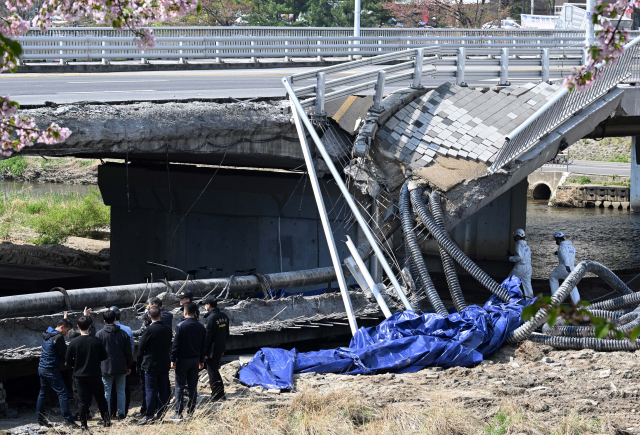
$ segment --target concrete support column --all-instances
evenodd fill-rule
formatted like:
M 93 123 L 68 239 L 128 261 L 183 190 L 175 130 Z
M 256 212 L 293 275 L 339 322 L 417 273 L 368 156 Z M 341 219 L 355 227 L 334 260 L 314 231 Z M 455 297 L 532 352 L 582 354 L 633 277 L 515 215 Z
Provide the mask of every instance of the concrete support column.
M 630 191 L 630 207 L 633 212 L 640 213 L 640 151 L 638 148 L 640 145 L 639 136 L 632 136 L 631 155 Z

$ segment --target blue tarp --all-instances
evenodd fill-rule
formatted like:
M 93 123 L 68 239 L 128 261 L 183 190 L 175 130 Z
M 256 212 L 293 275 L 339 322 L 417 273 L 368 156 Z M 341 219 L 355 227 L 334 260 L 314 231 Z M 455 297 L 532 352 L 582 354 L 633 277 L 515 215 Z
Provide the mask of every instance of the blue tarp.
M 476 305 L 469 306 L 461 313 L 452 313 L 445 317 L 436 313 L 417 314 L 409 310 L 397 313 L 384 320 L 376 327 L 360 328 L 353 337 L 348 348 L 341 348 L 302 353 L 298 353 L 295 348 L 289 351 L 282 349 L 262 348 L 239 373 L 240 382 L 249 386 L 260 386 L 270 389 L 293 389 L 293 374 L 306 372 L 354 374 L 374 374 L 378 372 L 393 372 L 400 373 L 415 372 L 426 367 L 474 366 L 499 348 L 513 330 L 519 326 L 522 309 L 530 303 L 523 299 L 519 288 L 520 280 L 513 276 L 501 283 L 512 298 L 510 303 L 504 303 L 493 295 L 482 308 Z

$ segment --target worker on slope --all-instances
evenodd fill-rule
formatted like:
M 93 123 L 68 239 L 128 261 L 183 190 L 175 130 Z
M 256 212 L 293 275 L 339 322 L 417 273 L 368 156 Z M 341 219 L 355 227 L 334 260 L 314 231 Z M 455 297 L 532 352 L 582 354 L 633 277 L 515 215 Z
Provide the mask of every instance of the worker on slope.
M 552 295 L 559 289 L 559 279 L 566 279 L 573 270 L 575 261 L 575 249 L 571 241 L 565 240 L 565 234 L 561 231 L 557 231 L 554 236 L 558 249 L 554 254 L 558 256 L 559 264 L 551 273 L 549 279 Z M 574 287 L 570 294 L 573 303 L 576 304 L 580 301 L 580 296 L 577 287 Z
M 509 251 L 509 261 L 515 264 L 509 276 L 517 276 L 521 281 L 524 292 L 525 299 L 533 299 L 533 292 L 531 284 L 532 269 L 531 262 L 531 251 L 526 242 L 526 236 L 524 230 L 518 228 L 514 233 L 514 240 L 516 244 L 515 250 L 517 255 L 512 255 Z

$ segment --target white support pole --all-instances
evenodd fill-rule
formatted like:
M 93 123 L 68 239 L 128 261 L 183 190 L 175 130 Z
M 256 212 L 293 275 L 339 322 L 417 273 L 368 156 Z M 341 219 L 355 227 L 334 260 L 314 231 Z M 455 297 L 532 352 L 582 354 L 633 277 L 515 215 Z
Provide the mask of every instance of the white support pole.
M 377 82 L 375 88 L 374 102 L 373 107 L 373 111 L 380 112 L 381 110 L 381 103 L 383 98 L 384 92 L 384 88 L 386 73 L 384 70 L 380 70 L 378 74 Z M 375 198 L 374 203 L 375 205 Z
M 361 0 L 355 0 L 354 11 L 354 37 L 359 38 L 360 38 L 361 34 L 360 24 L 361 12 Z M 353 44 L 359 45 L 359 40 L 355 40 Z M 359 51 L 356 48 L 355 51 Z
M 185 59 L 186 58 L 181 57 L 180 59 L 179 57 L 179 64 L 185 64 L 187 63 Z M 179 46 L 183 47 L 183 43 L 181 40 L 179 43 Z M 180 54 L 183 54 L 184 52 L 181 48 L 179 51 Z
M 500 74 L 499 85 L 507 86 L 511 84 L 508 82 L 509 69 L 509 48 L 502 48 L 501 51 Z
M 366 267 L 355 246 L 349 236 L 347 236 L 347 241 L 345 242 L 360 272 L 364 278 L 366 283 L 366 288 L 372 292 L 377 302 L 384 314 L 386 318 L 390 317 L 392 314 L 382 296 L 380 293 L 376 284 Z M 352 259 L 350 258 L 346 260 Z
M 594 11 L 594 0 L 586 0 L 587 21 L 587 25 L 585 39 L 586 46 L 589 47 L 594 44 L 594 39 L 595 35 L 594 26 L 592 19 Z
M 101 64 L 104 65 L 109 65 L 110 63 L 108 59 L 106 58 L 102 58 L 101 60 Z M 104 41 L 102 41 L 101 45 L 104 46 L 105 46 L 108 44 Z M 102 50 L 102 54 L 106 54 L 106 50 Z
M 375 254 L 382 266 L 394 288 L 398 296 L 407 310 L 413 310 L 407 298 L 377 242 L 366 221 L 362 216 L 350 193 L 327 151 L 300 103 L 290 83 L 289 78 L 285 77 L 282 81 L 285 88 L 293 105 L 293 112 L 297 111 L 313 139 L 317 149 L 322 156 L 343 196 L 353 213 Z
M 550 56 L 548 48 L 542 49 L 541 64 L 542 71 L 541 72 L 542 82 L 549 83 L 550 79 Z
M 67 62 L 62 56 L 59 61 L 60 66 L 61 65 L 65 65 Z M 60 55 L 64 55 L 65 53 L 65 51 L 63 50 L 61 50 L 59 51 Z M 63 46 L 65 42 L 61 41 L 59 42 L 59 46 Z
M 337 280 L 341 291 L 342 297 L 352 334 L 356 333 L 358 329 L 357 323 L 348 292 L 348 288 L 341 264 L 323 199 L 318 180 L 303 126 L 299 114 L 296 110 L 293 100 L 290 96 L 294 121 L 301 145 L 306 165 L 309 178 L 311 183 L 319 214 L 323 227 L 330 254 L 335 271 Z
M 457 51 L 457 63 L 456 80 L 456 84 L 465 88 L 467 85 L 465 81 L 465 71 L 466 55 L 464 47 L 459 47 Z

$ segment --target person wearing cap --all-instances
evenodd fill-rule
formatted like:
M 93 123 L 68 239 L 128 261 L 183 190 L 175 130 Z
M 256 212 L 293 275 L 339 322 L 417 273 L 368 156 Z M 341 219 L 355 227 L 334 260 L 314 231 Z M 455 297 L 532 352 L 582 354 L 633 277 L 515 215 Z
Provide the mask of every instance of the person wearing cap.
M 206 332 L 206 363 L 212 395 L 212 400 L 222 400 L 225 398 L 224 385 L 219 371 L 221 358 L 226 349 L 226 342 L 229 335 L 229 317 L 217 307 L 217 300 L 213 295 L 206 298 L 205 307 L 208 311 L 204 316 Z
M 167 327 L 170 331 L 173 330 L 173 314 L 166 310 L 162 309 L 162 300 L 157 297 L 147 299 L 145 312 L 142 317 L 143 323 L 139 329 L 133 332 L 133 337 L 140 337 L 144 332 L 153 322 L 149 315 L 149 309 L 153 306 L 159 307 L 161 314 L 160 322 Z M 146 384 L 145 386 L 146 379 L 144 371 L 142 367 L 143 359 L 143 355 L 139 352 L 136 362 L 137 371 L 139 376 L 141 389 L 143 392 L 140 411 L 134 415 L 139 418 L 144 418 L 146 415 L 147 406 L 146 401 Z
M 510 275 L 518 277 L 521 281 L 525 298 L 529 299 L 533 299 L 533 292 L 531 284 L 532 269 L 531 262 L 531 251 L 526 241 L 526 235 L 523 229 L 517 229 L 514 233 L 515 248 L 516 254 L 512 255 L 508 252 L 508 260 L 513 263 L 515 263 Z
M 135 352 L 135 344 L 132 329 L 129 327 L 120 323 L 121 314 L 120 310 L 117 306 L 113 306 L 109 309 L 116 314 L 116 320 L 115 324 L 119 326 L 121 330 L 126 332 L 130 339 L 131 346 L 132 352 L 132 356 Z M 125 388 L 125 418 L 128 414 L 128 412 L 130 405 L 130 373 L 126 375 Z M 115 395 L 112 395 L 112 402 L 110 407 L 111 411 L 112 417 L 114 416 L 114 411 L 118 405 L 114 405 Z
M 194 297 L 193 293 L 189 290 L 184 290 L 177 293 L 180 298 L 180 305 L 184 311 L 184 308 L 185 304 L 189 302 L 193 302 L 193 297 Z M 199 323 L 200 319 L 200 313 L 199 309 L 196 308 L 195 318 Z M 186 319 L 186 316 L 183 312 L 183 315 Z
M 574 268 L 576 251 L 571 241 L 565 240 L 565 234 L 561 231 L 557 231 L 554 235 L 555 241 L 558 246 L 558 250 L 553 254 L 558 256 L 559 264 L 551 273 L 549 279 L 552 296 L 559 289 L 559 280 L 567 278 Z M 570 294 L 573 303 L 576 304 L 580 301 L 580 296 L 577 287 L 574 287 Z

